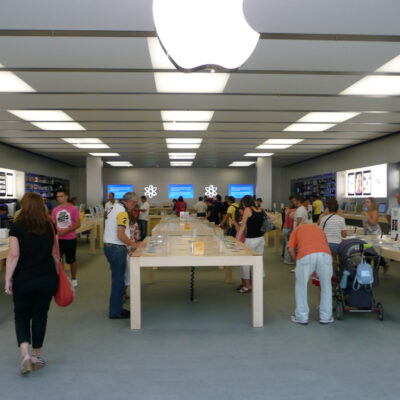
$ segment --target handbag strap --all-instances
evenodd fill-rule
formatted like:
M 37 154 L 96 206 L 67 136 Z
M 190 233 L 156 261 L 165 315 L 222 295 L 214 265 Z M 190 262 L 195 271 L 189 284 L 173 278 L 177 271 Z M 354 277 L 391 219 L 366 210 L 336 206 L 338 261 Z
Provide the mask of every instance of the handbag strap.
M 53 223 L 51 223 L 52 233 L 53 231 L 54 244 L 56 248 L 56 252 L 57 258 L 60 262 L 61 260 L 61 258 L 60 253 L 58 240 L 56 234 Z
M 335 214 L 331 214 L 325 221 L 322 229 L 324 232 L 327 223 L 329 219 L 333 217 Z

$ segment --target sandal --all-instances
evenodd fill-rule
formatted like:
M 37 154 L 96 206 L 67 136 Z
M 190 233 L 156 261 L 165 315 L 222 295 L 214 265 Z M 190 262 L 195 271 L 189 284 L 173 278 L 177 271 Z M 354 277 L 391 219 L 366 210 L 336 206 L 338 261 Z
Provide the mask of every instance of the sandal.
M 32 358 L 39 360 L 35 362 L 32 362 L 32 368 L 35 372 L 36 371 L 44 367 L 46 364 L 45 360 L 40 357 L 41 356 L 32 355 Z
M 32 370 L 32 365 L 31 358 L 27 358 L 29 359 L 22 359 L 20 367 L 20 371 L 21 375 L 25 375 L 29 374 Z
M 247 293 L 251 292 L 252 289 L 250 289 L 245 286 L 244 286 L 237 292 L 242 293 Z
M 242 283 L 241 285 L 239 285 L 236 289 L 236 291 L 240 291 L 243 287 Z

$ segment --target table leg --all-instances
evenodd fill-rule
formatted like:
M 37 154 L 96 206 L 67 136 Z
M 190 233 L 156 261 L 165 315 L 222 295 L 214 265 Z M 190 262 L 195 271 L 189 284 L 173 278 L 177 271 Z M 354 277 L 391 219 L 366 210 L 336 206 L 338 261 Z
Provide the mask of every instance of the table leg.
M 268 232 L 264 234 L 265 247 L 269 247 L 269 243 L 270 233 Z
M 231 284 L 232 282 L 232 266 L 227 266 L 229 267 L 225 267 L 225 282 Z
M 93 229 L 90 229 L 90 248 L 89 253 L 91 254 L 95 254 L 95 227 L 91 228 Z
M 253 327 L 263 327 L 263 256 L 254 256 L 253 272 L 252 293 L 252 307 Z
M 103 248 L 104 236 L 104 223 L 102 220 L 98 225 L 98 230 L 99 244 L 99 248 L 101 249 Z
M 153 282 L 153 267 L 149 267 L 147 268 L 146 269 L 146 283 L 148 284 L 152 284 Z
M 141 329 L 141 280 L 140 259 L 137 257 L 131 257 L 130 261 L 131 265 L 130 272 L 130 282 L 131 286 L 130 291 L 130 300 L 131 322 L 131 329 Z

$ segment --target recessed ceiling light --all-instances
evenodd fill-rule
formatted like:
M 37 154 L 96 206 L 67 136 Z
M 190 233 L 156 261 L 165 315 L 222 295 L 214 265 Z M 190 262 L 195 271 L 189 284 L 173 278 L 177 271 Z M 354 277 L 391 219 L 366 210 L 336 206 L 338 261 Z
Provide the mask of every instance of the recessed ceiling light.
M 72 144 L 76 147 L 82 149 L 100 149 L 111 148 L 106 144 Z
M 88 153 L 91 155 L 97 157 L 118 157 L 121 155 L 118 153 Z
M 167 144 L 167 148 L 170 149 L 198 149 L 200 146 L 200 144 L 182 144 L 175 143 L 177 144 Z
M 340 123 L 350 119 L 360 114 L 360 112 L 310 112 L 298 120 L 297 122 L 306 123 L 306 122 L 311 123 Z
M 274 153 L 247 153 L 245 154 L 244 155 L 244 156 L 251 157 L 268 157 L 274 155 Z
M 256 147 L 258 149 L 262 149 L 266 150 L 271 149 L 269 150 L 276 149 L 286 149 L 292 146 L 293 145 L 287 144 L 288 145 L 280 144 L 282 145 L 276 144 L 263 144 Z
M 250 162 L 251 161 L 234 161 L 228 166 L 233 167 L 246 167 L 256 163 L 254 161 Z
M 350 95 L 391 96 L 395 96 L 400 95 L 400 76 L 374 76 L 370 75 L 363 78 L 340 93 L 342 95 Z
M 43 130 L 62 131 L 78 131 L 87 130 L 77 122 L 31 122 L 33 125 Z
M 392 73 L 400 72 L 400 55 L 397 56 L 377 69 L 376 72 L 394 72 Z
M 289 144 L 291 145 L 299 143 L 303 141 L 305 139 L 268 139 L 262 144 Z
M 208 129 L 209 123 L 207 122 L 164 122 L 163 124 L 164 130 L 181 131 L 204 131 Z
M 201 138 L 166 138 L 167 145 L 168 144 L 180 143 L 189 144 L 201 144 L 203 139 Z
M 134 165 L 130 162 L 126 161 L 107 161 L 106 163 L 112 166 L 117 167 L 131 167 Z
M 13 73 L 9 71 L 2 71 L 5 67 L 0 63 L 0 92 L 36 92 L 36 90 L 34 89 Z
M 62 138 L 62 140 L 72 144 L 84 144 L 103 143 L 100 139 L 96 138 Z
M 147 42 L 150 54 L 151 61 L 153 69 L 176 69 L 175 67 L 166 55 L 162 48 L 158 38 L 156 37 L 147 37 Z
M 302 123 L 293 123 L 284 129 L 283 131 L 324 131 L 331 128 L 337 124 L 328 124 L 316 123 L 312 124 Z
M 192 166 L 192 161 L 171 161 L 170 164 L 170 166 L 183 166 L 181 167 L 186 166 Z
M 7 110 L 11 113 L 22 119 L 30 122 L 35 121 L 74 121 L 69 115 L 62 111 L 58 110 Z
M 168 110 L 164 111 L 161 111 L 161 117 L 164 122 L 176 121 L 199 122 L 208 122 L 213 118 L 214 111 L 197 111 Z
M 169 158 L 172 159 L 194 159 L 196 155 L 196 153 L 169 153 Z

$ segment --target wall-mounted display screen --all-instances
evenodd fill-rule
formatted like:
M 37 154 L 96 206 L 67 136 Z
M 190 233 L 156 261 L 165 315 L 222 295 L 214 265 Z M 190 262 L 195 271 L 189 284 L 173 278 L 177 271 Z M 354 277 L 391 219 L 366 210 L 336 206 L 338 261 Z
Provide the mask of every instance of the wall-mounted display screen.
M 369 166 L 352 170 L 344 171 L 346 174 L 346 197 L 367 197 L 371 196 L 377 198 L 387 198 L 387 164 L 380 164 L 382 165 Z
M 15 198 L 16 196 L 15 174 L 15 171 L 11 170 L 4 169 L 0 170 L 0 198 Z
M 193 184 L 170 184 L 169 186 L 168 195 L 169 199 L 177 199 L 181 196 L 185 199 L 193 199 L 194 197 L 194 193 Z
M 378 213 L 380 213 L 385 214 L 387 209 L 387 204 L 385 203 L 379 203 L 378 208 Z
M 250 184 L 230 184 L 229 187 L 229 196 L 233 196 L 234 198 L 238 200 L 242 198 L 246 195 L 250 195 L 253 196 L 254 194 L 254 185 Z
M 129 192 L 133 192 L 133 185 L 123 184 L 125 185 L 108 185 L 107 190 L 107 197 L 111 191 L 112 192 L 113 192 L 115 196 L 116 199 L 121 199 L 125 193 Z

